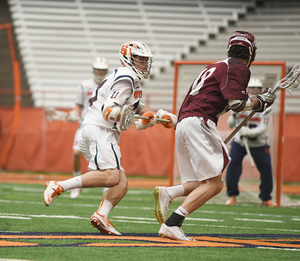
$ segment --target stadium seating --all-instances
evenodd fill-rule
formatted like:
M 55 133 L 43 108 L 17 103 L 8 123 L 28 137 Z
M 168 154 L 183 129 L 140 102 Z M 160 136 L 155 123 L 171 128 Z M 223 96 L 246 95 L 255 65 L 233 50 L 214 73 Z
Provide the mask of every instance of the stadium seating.
M 102 1 L 85 0 L 69 1 L 62 0 L 58 1 L 9 0 L 10 9 L 12 14 L 13 24 L 30 87 L 37 107 L 52 106 L 70 108 L 74 106 L 77 88 L 80 82 L 92 76 L 91 61 L 95 56 L 102 56 L 107 58 L 111 66 L 111 70 L 119 66 L 118 51 L 121 44 L 131 40 L 143 41 L 149 46 L 155 57 L 153 66 L 152 77 L 143 83 L 145 90 L 144 100 L 150 108 L 157 109 L 163 106 L 166 110 L 171 108 L 171 97 L 173 82 L 173 72 L 172 61 L 181 59 L 194 60 L 221 60 L 226 54 L 226 44 L 229 34 L 237 28 L 252 31 L 259 40 L 259 48 L 258 60 L 286 60 L 289 66 L 295 63 L 295 50 L 299 48 L 299 42 L 300 20 L 298 16 L 300 8 L 298 2 L 293 0 L 281 1 L 263 1 L 264 5 L 260 6 L 253 0 L 228 1 L 216 0 L 146 0 L 134 1 L 130 0 Z

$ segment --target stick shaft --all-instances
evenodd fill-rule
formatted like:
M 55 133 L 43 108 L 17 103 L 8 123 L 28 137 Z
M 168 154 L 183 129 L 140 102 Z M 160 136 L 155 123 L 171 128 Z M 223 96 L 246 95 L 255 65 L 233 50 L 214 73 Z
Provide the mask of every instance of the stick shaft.
M 231 140 L 232 137 L 246 124 L 255 113 L 255 111 L 253 111 L 238 125 L 232 132 L 224 141 L 225 144 L 227 144 L 229 140 Z
M 134 118 L 139 119 L 143 119 L 150 120 L 150 117 L 141 116 L 136 114 L 135 113 Z M 170 120 L 162 119 L 158 119 L 156 120 L 162 122 L 166 122 L 170 123 Z
M 251 153 L 250 150 L 247 139 L 244 135 L 243 138 L 243 139 L 246 151 L 249 158 L 251 167 L 254 167 L 254 161 Z

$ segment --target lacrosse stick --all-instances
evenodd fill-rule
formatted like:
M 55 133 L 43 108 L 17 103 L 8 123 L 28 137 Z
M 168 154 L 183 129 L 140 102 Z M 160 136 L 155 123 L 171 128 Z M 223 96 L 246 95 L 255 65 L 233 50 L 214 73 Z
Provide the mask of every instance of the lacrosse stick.
M 270 88 L 268 92 L 271 94 L 275 94 L 277 91 L 289 88 L 295 88 L 299 87 L 300 83 L 300 63 L 297 63 L 288 74 L 287 76 L 278 81 L 276 85 L 272 88 Z M 255 111 L 251 111 L 251 112 L 233 131 L 224 141 L 226 145 L 230 139 L 244 126 L 255 113 Z
M 119 127 L 121 131 L 123 131 L 127 130 L 130 126 L 130 125 L 135 123 L 135 119 L 143 119 L 150 120 L 151 118 L 138 115 L 135 115 L 130 106 L 125 105 L 122 110 L 122 111 L 119 123 Z M 170 120 L 162 119 L 157 119 L 157 121 L 166 122 L 170 122 Z
M 249 158 L 251 167 L 254 167 L 254 163 L 253 158 L 250 151 L 247 139 L 244 135 L 242 138 L 243 139 L 246 151 Z
M 68 115 L 68 113 L 64 111 L 60 111 L 55 109 L 56 108 L 50 107 L 45 110 L 45 114 L 46 118 L 50 121 L 48 122 L 52 122 L 52 120 L 59 120 L 57 121 L 61 120 L 65 121 Z

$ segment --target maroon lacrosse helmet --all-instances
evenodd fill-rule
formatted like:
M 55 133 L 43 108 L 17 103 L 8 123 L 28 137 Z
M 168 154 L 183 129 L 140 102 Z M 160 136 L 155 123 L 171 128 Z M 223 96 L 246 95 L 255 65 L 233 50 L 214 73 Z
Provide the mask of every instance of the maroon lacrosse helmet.
M 231 46 L 236 45 L 240 45 L 246 47 L 249 51 L 250 57 L 249 62 L 250 60 L 250 64 L 254 61 L 256 54 L 256 48 L 257 50 L 256 44 L 256 40 L 254 36 L 250 33 L 245 31 L 235 31 L 230 37 L 228 43 L 228 51 L 230 50 Z

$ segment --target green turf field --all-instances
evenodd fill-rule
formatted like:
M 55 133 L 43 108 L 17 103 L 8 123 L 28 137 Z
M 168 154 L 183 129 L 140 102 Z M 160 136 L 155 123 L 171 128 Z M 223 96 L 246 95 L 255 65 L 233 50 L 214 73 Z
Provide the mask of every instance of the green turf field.
M 99 206 L 102 194 L 102 189 L 83 189 L 80 198 L 73 200 L 69 198 L 69 192 L 64 193 L 52 203 L 50 207 L 46 207 L 43 202 L 42 196 L 44 185 L 30 185 L 2 183 L 0 187 L 0 260 L 12 259 L 33 260 L 170 260 L 231 260 L 300 260 L 300 207 L 271 208 L 265 207 L 259 207 L 257 203 L 247 202 L 231 207 L 225 206 L 221 203 L 209 202 L 188 217 L 184 222 L 183 230 L 190 236 L 198 240 L 192 243 L 174 241 L 158 237 L 159 226 L 153 214 L 153 202 L 152 190 L 140 189 L 130 189 L 127 195 L 110 214 L 110 219 L 122 236 L 103 236 L 89 224 L 89 218 Z M 180 205 L 180 200 L 171 203 L 169 214 Z M 300 197 L 294 196 L 295 201 Z

